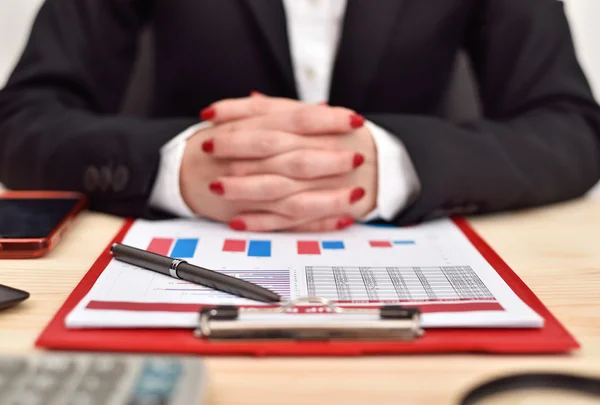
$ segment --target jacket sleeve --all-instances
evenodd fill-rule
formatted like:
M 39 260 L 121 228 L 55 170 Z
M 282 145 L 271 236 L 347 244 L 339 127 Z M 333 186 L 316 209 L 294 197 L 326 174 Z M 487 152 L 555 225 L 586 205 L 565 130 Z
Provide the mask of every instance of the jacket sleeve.
M 129 80 L 136 54 L 139 35 L 151 12 L 150 0 L 47 0 L 41 8 L 33 26 L 29 41 L 5 88 L 0 91 L 0 182 L 12 189 L 70 190 L 87 193 L 92 209 L 124 216 L 144 216 L 151 212 L 148 202 L 159 163 L 161 145 L 197 121 L 191 118 L 149 119 L 121 115 L 119 111 Z
M 482 103 L 482 118 L 468 122 L 450 123 L 440 118 L 417 116 L 373 114 L 366 117 L 400 137 L 412 159 L 422 187 L 409 206 L 394 218 L 394 223 L 405 224 L 450 215 L 473 214 L 518 209 L 553 203 L 581 196 L 597 182 L 600 176 L 600 111 L 577 60 L 562 2 L 553 0 L 475 0 L 469 31 L 465 36 L 465 48 L 470 57 L 478 84 Z

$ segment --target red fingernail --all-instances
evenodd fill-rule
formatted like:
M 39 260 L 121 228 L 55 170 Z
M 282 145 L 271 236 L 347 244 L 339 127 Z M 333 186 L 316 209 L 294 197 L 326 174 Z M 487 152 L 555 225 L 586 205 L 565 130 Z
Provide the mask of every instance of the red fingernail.
M 212 153 L 214 149 L 214 140 L 212 139 L 211 139 L 204 141 L 202 144 L 202 150 L 207 153 Z
M 352 128 L 357 128 L 362 127 L 365 121 L 365 118 L 360 115 L 356 114 L 354 114 L 350 116 L 350 124 Z
M 352 204 L 358 201 L 363 198 L 365 194 L 365 190 L 362 188 L 356 188 L 351 192 L 350 199 L 350 203 Z
M 204 109 L 203 109 L 200 114 L 200 118 L 204 121 L 210 120 L 214 118 L 216 115 L 216 111 L 214 107 L 208 107 Z
M 363 155 L 358 153 L 354 155 L 353 162 L 353 167 L 356 168 L 363 164 L 364 160 L 365 160 Z
M 240 220 L 231 220 L 229 224 L 230 227 L 235 230 L 244 230 L 246 229 L 246 225 L 244 221 Z
M 223 184 L 219 181 L 217 181 L 209 184 L 209 187 L 210 191 L 218 195 L 223 195 L 224 193 L 224 188 Z
M 349 217 L 347 217 L 340 219 L 337 223 L 336 228 L 338 229 L 342 229 L 346 228 L 354 223 L 354 222 L 353 218 Z

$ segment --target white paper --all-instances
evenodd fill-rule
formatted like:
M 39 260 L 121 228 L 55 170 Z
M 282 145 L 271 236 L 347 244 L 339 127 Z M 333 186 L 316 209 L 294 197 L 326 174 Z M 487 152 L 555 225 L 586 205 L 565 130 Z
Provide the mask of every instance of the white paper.
M 519 299 L 452 221 L 443 219 L 412 227 L 398 228 L 357 225 L 345 230 L 327 233 L 255 233 L 232 231 L 222 224 L 201 220 L 178 219 L 163 221 L 136 220 L 122 243 L 145 249 L 149 248 L 154 238 L 174 239 L 166 254 L 179 257 L 176 253 L 191 253 L 182 258 L 193 263 L 255 282 L 273 290 L 289 299 L 310 296 L 326 298 L 341 306 L 356 307 L 386 304 L 417 305 L 422 309 L 422 327 L 542 327 L 543 319 Z M 112 260 L 87 295 L 67 317 L 66 322 L 69 328 L 104 327 L 196 327 L 198 320 L 198 304 L 225 304 L 259 306 L 264 304 L 230 295 Z M 323 313 L 314 315 L 326 322 L 337 315 Z M 307 316 L 307 314 L 279 315 L 282 320 Z M 314 254 L 299 254 L 300 246 L 307 248 Z

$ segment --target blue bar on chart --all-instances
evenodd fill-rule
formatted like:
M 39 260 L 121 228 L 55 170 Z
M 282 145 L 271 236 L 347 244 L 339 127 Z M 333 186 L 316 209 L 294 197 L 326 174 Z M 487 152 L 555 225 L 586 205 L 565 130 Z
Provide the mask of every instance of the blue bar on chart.
M 394 239 L 393 244 L 398 245 L 414 245 L 415 243 L 415 241 L 411 240 L 395 240 Z
M 248 256 L 255 257 L 271 257 L 271 241 L 267 240 L 250 240 L 248 250 Z
M 198 238 L 191 238 L 187 239 L 177 239 L 171 253 L 171 256 L 177 258 L 193 258 L 198 242 Z
M 322 241 L 322 247 L 323 249 L 332 250 L 342 250 L 346 247 L 344 247 L 344 242 L 342 241 Z

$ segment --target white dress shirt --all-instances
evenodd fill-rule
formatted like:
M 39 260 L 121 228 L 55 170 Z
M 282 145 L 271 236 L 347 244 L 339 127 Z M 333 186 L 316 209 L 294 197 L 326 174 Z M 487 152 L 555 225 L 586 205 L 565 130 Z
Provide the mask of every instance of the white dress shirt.
M 327 101 L 336 51 L 339 42 L 347 0 L 283 0 L 286 15 L 288 35 L 297 89 L 300 101 L 311 104 Z M 421 187 L 411 160 L 400 140 L 370 121 L 365 122 L 371 133 L 377 150 L 378 172 L 378 191 L 376 208 L 362 220 L 382 219 L 390 220 L 404 208 L 412 194 Z M 181 197 L 179 186 L 180 166 L 187 139 L 198 131 L 212 124 L 205 122 L 193 126 L 175 137 L 161 149 L 161 158 L 157 178 L 150 199 L 150 204 L 177 216 L 190 217 L 195 215 Z

